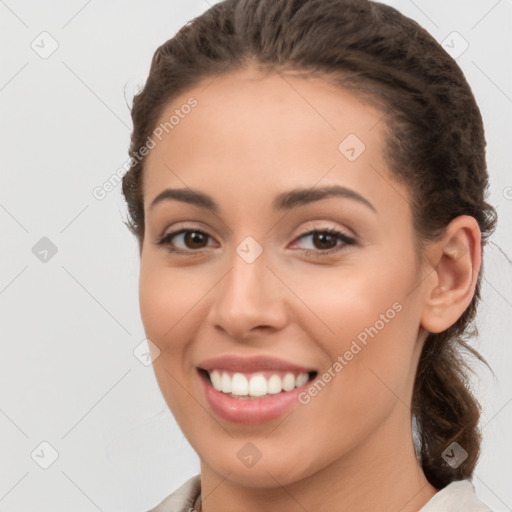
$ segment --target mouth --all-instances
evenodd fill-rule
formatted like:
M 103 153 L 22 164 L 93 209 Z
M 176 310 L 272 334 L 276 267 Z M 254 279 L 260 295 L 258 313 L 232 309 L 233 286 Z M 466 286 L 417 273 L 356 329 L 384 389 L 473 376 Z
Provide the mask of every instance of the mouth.
M 198 368 L 198 371 L 203 379 L 214 389 L 218 392 L 232 399 L 250 400 L 269 399 L 277 395 L 281 395 L 303 387 L 309 384 L 319 373 L 314 370 L 306 372 L 302 371 L 263 370 L 252 372 L 240 372 L 222 369 L 208 369 Z
M 300 404 L 300 397 L 310 382 L 319 374 L 316 370 L 268 355 L 245 357 L 233 354 L 227 354 L 202 361 L 196 367 L 202 386 L 203 392 L 212 412 L 225 421 L 245 425 L 256 425 L 283 417 Z

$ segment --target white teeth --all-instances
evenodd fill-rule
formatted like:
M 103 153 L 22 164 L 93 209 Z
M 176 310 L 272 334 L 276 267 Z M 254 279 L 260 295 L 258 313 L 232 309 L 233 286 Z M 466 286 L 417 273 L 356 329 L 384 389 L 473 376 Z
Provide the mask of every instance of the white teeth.
M 249 382 L 249 396 L 262 396 L 267 394 L 267 381 L 263 375 L 256 375 L 252 376 Z
M 296 387 L 299 387 L 303 385 L 308 381 L 309 375 L 306 373 L 302 373 L 298 375 L 296 379 Z
M 281 378 L 277 375 L 273 375 L 268 379 L 267 384 L 267 392 L 270 394 L 276 394 L 282 391 L 282 385 Z
M 249 388 L 249 384 L 246 376 L 240 373 L 235 373 L 232 378 L 231 383 L 231 393 L 235 395 L 244 396 L 248 395 Z
M 210 374 L 211 381 L 213 386 L 217 391 L 221 391 L 222 389 L 222 379 L 220 374 L 219 371 L 215 370 Z
M 291 373 L 287 373 L 282 381 L 282 387 L 284 391 L 289 391 L 295 388 L 295 376 Z
M 232 374 L 219 370 L 208 371 L 212 385 L 217 391 L 238 396 L 245 396 L 260 397 L 269 394 L 276 394 L 282 391 L 290 391 L 297 387 L 303 386 L 309 379 L 308 373 L 302 373 L 295 375 L 290 372 L 285 374 L 283 378 L 278 374 L 274 374 L 267 378 L 261 373 L 250 374 L 236 373 Z
M 221 391 L 224 393 L 231 393 L 231 380 L 230 376 L 226 373 L 222 373 L 221 384 Z

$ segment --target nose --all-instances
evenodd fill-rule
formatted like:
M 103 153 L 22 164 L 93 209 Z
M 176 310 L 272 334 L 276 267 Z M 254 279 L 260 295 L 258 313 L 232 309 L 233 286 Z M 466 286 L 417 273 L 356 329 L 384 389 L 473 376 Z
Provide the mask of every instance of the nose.
M 213 289 L 213 302 L 206 318 L 213 327 L 233 339 L 248 341 L 251 337 L 256 338 L 261 336 L 262 332 L 266 331 L 270 333 L 283 328 L 286 323 L 285 287 L 277 276 L 275 270 L 268 267 L 264 251 L 254 262 L 247 262 L 235 250 L 230 261 L 231 267 L 225 276 Z

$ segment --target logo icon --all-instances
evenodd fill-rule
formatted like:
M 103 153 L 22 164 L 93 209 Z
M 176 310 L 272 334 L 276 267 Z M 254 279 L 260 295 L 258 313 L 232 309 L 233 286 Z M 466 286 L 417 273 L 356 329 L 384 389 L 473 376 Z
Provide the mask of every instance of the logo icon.
M 338 149 L 350 162 L 354 161 L 365 151 L 366 147 L 360 138 L 355 135 L 356 134 L 351 133 L 339 144 Z
M 31 43 L 31 47 L 35 53 L 39 54 L 39 57 L 45 60 L 47 59 L 58 49 L 59 45 L 56 39 L 50 34 L 46 31 L 42 31 Z

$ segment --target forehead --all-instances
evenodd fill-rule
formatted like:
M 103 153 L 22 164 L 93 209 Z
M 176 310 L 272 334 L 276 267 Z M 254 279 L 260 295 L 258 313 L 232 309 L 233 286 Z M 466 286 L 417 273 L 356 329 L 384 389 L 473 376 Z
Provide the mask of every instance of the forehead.
M 165 107 L 159 122 L 161 140 L 154 137 L 156 144 L 147 157 L 144 175 L 144 206 L 165 187 L 185 187 L 215 189 L 221 195 L 236 189 L 239 200 L 242 194 L 267 196 L 271 190 L 277 192 L 298 186 L 311 187 L 318 183 L 347 185 L 384 202 L 397 191 L 383 189 L 384 181 L 392 178 L 382 154 L 385 147 L 383 113 L 358 99 L 352 94 L 320 78 L 307 78 L 289 73 L 246 70 L 208 78 L 174 99 Z M 194 108 L 187 108 L 191 98 L 196 102 Z

